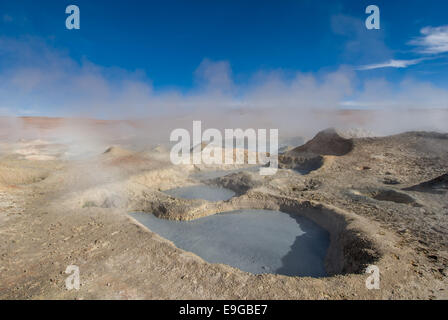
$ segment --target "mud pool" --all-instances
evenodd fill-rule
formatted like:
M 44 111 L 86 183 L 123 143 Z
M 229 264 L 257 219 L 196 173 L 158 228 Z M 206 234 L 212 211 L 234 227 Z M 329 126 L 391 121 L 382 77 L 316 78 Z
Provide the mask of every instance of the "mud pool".
M 171 221 L 158 218 L 151 214 L 145 213 L 132 213 L 131 216 L 154 232 L 171 241 L 179 248 L 196 254 L 208 262 L 226 264 L 253 274 L 272 273 L 293 276 L 302 276 L 321 277 L 326 276 L 324 262 L 329 243 L 329 236 L 327 231 L 308 219 L 297 215 L 292 215 L 278 211 L 262 210 L 236 210 L 236 211 L 220 213 L 192 221 Z

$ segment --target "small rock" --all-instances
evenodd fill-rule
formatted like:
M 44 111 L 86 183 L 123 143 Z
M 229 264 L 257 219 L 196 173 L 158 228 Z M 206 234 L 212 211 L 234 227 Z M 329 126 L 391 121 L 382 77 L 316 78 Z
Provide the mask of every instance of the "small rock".
M 389 185 L 396 185 L 401 183 L 397 180 L 398 179 L 393 178 L 385 178 L 383 181 L 384 184 Z

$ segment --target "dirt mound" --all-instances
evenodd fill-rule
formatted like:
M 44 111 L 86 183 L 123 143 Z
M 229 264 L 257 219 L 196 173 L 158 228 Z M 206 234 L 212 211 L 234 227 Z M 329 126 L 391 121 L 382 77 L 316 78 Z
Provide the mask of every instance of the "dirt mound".
M 250 150 L 242 148 L 238 148 L 228 149 L 225 147 L 206 142 L 202 142 L 200 145 L 200 151 L 199 148 L 199 144 L 198 144 L 190 149 L 190 155 L 192 156 L 195 154 L 201 153 L 202 162 L 210 164 L 215 163 L 213 159 L 218 158 L 222 158 L 221 163 L 226 163 L 226 152 L 230 151 L 232 154 L 232 164 L 260 164 L 265 157 L 269 157 L 271 153 L 267 152 L 265 154 Z
M 213 181 L 218 185 L 231 190 L 239 194 L 244 194 L 249 190 L 260 186 L 263 184 L 259 180 L 255 179 L 260 175 L 255 175 L 245 172 L 240 172 L 238 173 L 234 173 L 221 177 L 217 178 Z
M 101 156 L 100 161 L 104 168 L 121 169 L 123 173 L 125 172 L 128 174 L 139 171 L 157 164 L 159 161 L 155 159 L 151 159 L 146 156 L 145 153 L 138 152 L 134 152 L 123 148 L 114 146 L 107 149 Z
M 133 152 L 117 146 L 114 146 L 110 147 L 102 154 L 115 157 L 119 157 L 130 156 L 134 154 Z
M 307 174 L 311 172 L 320 168 L 324 163 L 324 158 L 321 156 L 308 153 L 303 154 L 293 155 L 287 154 L 279 156 L 279 169 L 292 169 L 297 171 L 303 174 Z
M 163 145 L 158 145 L 154 147 L 151 150 L 151 152 L 160 153 L 167 153 L 171 150 L 169 148 Z
M 372 194 L 372 198 L 381 201 L 389 201 L 397 203 L 410 204 L 412 204 L 417 205 L 417 204 L 416 200 L 409 195 L 393 190 L 389 190 L 383 189 L 385 190 L 379 190 L 375 192 Z
M 448 173 L 437 177 L 431 180 L 423 182 L 419 184 L 404 189 L 402 190 L 415 191 L 434 193 L 444 193 L 448 191 Z
M 433 139 L 448 140 L 448 133 L 433 132 L 423 131 L 411 131 L 396 135 L 399 136 L 405 137 L 409 139 L 410 138 L 416 137 Z
M 284 168 L 293 169 L 298 171 L 303 174 L 307 174 L 312 171 L 319 169 L 324 164 L 324 156 L 341 156 L 350 152 L 353 148 L 353 143 L 352 139 L 346 139 L 342 137 L 333 129 L 327 129 L 320 132 L 312 139 L 305 144 L 285 153 L 285 154 L 279 156 L 279 167 Z
M 335 130 L 331 128 L 320 132 L 311 140 L 302 146 L 296 148 L 287 153 L 290 155 L 305 153 L 313 153 L 319 155 L 330 155 L 341 156 L 346 154 L 350 152 L 353 148 L 353 143 L 352 139 L 347 139 L 340 136 Z
M 20 164 L 16 165 L 0 165 L 0 185 L 22 185 L 29 184 L 42 181 L 49 175 L 48 171 L 40 168 L 26 167 Z

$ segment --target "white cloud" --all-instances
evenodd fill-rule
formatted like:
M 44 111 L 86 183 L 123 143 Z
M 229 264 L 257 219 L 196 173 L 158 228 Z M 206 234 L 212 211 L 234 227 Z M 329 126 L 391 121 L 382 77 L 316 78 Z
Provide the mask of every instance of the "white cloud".
M 406 68 L 409 66 L 417 64 L 424 60 L 424 59 L 401 60 L 399 60 L 391 59 L 389 61 L 382 63 L 366 65 L 358 67 L 357 70 L 368 70 L 384 68 Z
M 261 70 L 244 83 L 235 82 L 229 62 L 204 60 L 194 74 L 195 86 L 188 90 L 162 90 L 153 88 L 151 81 L 143 72 L 101 67 L 88 61 L 76 62 L 65 53 L 53 49 L 41 41 L 30 40 L 22 41 L 0 38 L 0 94 L 1 100 L 0 113 L 18 114 L 31 113 L 53 116 L 83 116 L 107 119 L 153 119 L 163 116 L 171 120 L 180 119 L 187 115 L 196 119 L 215 121 L 209 126 L 246 127 L 281 128 L 282 132 L 303 130 L 311 132 L 332 126 L 338 126 L 341 120 L 328 110 L 338 110 L 342 107 L 348 108 L 385 109 L 396 110 L 408 108 L 422 109 L 437 108 L 448 108 L 448 90 L 426 83 L 408 80 L 396 86 L 385 80 L 371 80 L 360 83 L 354 71 L 344 67 L 331 72 L 322 70 L 316 73 L 285 73 L 280 70 L 272 71 Z M 426 119 L 424 113 L 407 121 L 403 129 L 413 129 L 415 124 L 426 123 L 430 129 L 433 123 Z M 448 130 L 448 120 L 443 123 L 433 127 Z M 394 116 L 390 123 L 391 127 L 400 119 Z M 394 62 L 395 66 L 408 64 L 408 62 Z M 383 119 L 375 119 L 379 124 Z
M 423 35 L 409 42 L 409 44 L 419 47 L 418 51 L 425 54 L 437 54 L 444 53 L 448 52 L 448 25 L 443 26 L 435 27 L 425 27 L 419 32 Z
M 132 72 L 116 68 L 105 68 L 86 61 L 78 63 L 63 52 L 52 49 L 42 41 L 37 39 L 22 41 L 0 38 L 0 53 L 4 67 L 0 69 L 0 94 L 5 104 L 16 110 L 24 109 L 41 110 L 41 114 L 87 116 L 103 118 L 117 118 L 180 113 L 187 113 L 193 110 L 223 111 L 227 109 L 245 108 L 337 108 L 339 101 L 352 92 L 352 71 L 346 69 L 316 74 L 295 73 L 290 77 L 281 72 L 259 72 L 244 84 L 235 84 L 230 65 L 227 61 L 212 61 L 205 59 L 198 67 L 194 74 L 195 86 L 189 90 L 154 90 L 150 81 L 143 72 Z
M 448 52 L 448 24 L 447 26 L 431 27 L 425 27 L 420 30 L 421 36 L 410 41 L 408 44 L 418 47 L 418 52 L 422 54 L 439 54 Z M 361 66 L 356 69 L 359 70 L 368 70 L 384 68 L 406 68 L 410 66 L 415 65 L 429 58 L 418 58 L 420 59 L 402 60 L 391 59 L 385 62 Z
M 409 78 L 397 84 L 396 89 L 387 81 L 383 79 L 377 79 L 369 80 L 364 83 L 363 88 L 356 93 L 356 99 L 345 100 L 341 105 L 353 108 L 380 109 L 393 109 L 397 110 L 414 109 L 448 109 L 448 90 L 437 87 L 428 82 L 423 82 Z

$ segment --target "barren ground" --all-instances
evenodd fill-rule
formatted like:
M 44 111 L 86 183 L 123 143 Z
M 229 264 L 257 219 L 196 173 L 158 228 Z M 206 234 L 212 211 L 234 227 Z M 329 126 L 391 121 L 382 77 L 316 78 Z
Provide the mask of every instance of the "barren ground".
M 80 159 L 68 159 L 63 156 L 69 146 L 45 141 L 6 141 L 0 148 L 0 299 L 411 299 L 448 299 L 448 200 L 446 175 L 448 171 L 448 135 L 420 132 L 412 132 L 388 137 L 344 139 L 331 132 L 325 132 L 301 148 L 290 150 L 281 160 L 281 169 L 273 176 L 261 177 L 256 171 L 238 172 L 204 182 L 232 188 L 238 195 L 227 201 L 214 203 L 198 200 L 181 200 L 165 195 L 162 190 L 199 183 L 197 173 L 215 170 L 199 166 L 172 166 L 167 151 L 162 148 L 135 150 L 128 145 L 99 149 L 94 155 Z M 152 212 L 162 218 L 177 219 L 191 219 L 237 208 L 278 209 L 307 216 L 331 232 L 332 242 L 327 259 L 327 269 L 332 276 L 318 279 L 267 274 L 253 275 L 225 265 L 210 264 L 193 254 L 181 250 L 137 223 L 126 213 L 134 211 Z M 364 267 L 373 263 L 380 268 L 380 290 L 366 290 Z M 65 270 L 68 265 L 76 265 L 80 267 L 81 287 L 78 291 L 65 289 Z

